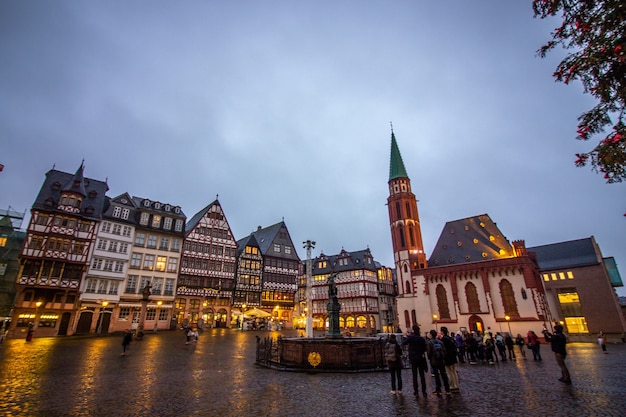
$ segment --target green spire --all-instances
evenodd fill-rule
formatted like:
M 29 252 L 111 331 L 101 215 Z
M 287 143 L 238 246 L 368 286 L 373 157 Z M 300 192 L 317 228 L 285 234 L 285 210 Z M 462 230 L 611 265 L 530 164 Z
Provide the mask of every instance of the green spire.
M 393 130 L 392 129 L 391 136 L 391 148 L 390 165 L 390 169 L 389 180 L 400 178 L 408 178 L 408 176 L 397 144 Z

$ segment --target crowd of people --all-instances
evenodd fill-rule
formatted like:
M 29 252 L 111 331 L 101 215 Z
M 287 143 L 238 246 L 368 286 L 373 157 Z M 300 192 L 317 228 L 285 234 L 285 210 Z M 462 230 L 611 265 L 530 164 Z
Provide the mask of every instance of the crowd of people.
M 483 333 L 475 332 L 464 332 L 450 333 L 447 327 L 441 327 L 438 331 L 433 329 L 421 335 L 419 326 L 413 325 L 411 331 L 399 340 L 395 334 L 391 334 L 385 346 L 385 358 L 391 374 L 391 394 L 402 394 L 402 369 L 411 369 L 413 394 L 418 397 L 421 389 L 422 396 L 427 396 L 426 376 L 429 372 L 435 381 L 435 389 L 432 393 L 436 395 L 449 395 L 460 391 L 457 367 L 459 363 L 472 365 L 483 364 L 487 365 L 527 358 L 527 351 L 531 352 L 533 361 L 542 361 L 541 344 L 549 344 L 561 371 L 560 381 L 566 384 L 571 384 L 571 378 L 565 362 L 567 341 L 562 325 L 554 323 L 554 333 L 550 333 L 544 326 L 541 338 L 533 330 L 529 330 L 526 335 L 518 334 L 514 337 L 511 333 L 487 331 Z M 606 348 L 606 340 L 602 332 L 597 341 L 604 352 Z

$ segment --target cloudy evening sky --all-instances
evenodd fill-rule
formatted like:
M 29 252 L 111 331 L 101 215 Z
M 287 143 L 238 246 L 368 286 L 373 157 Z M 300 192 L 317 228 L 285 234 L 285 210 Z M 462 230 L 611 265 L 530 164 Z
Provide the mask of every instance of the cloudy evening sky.
M 553 81 L 551 75 L 563 54 L 560 50 L 541 60 L 535 53 L 559 22 L 534 19 L 530 1 L 366 1 L 87 1 L 5 1 L 0 3 L 0 160 L 0 207 L 28 213 L 49 168 L 73 173 L 84 158 L 87 177 L 108 181 L 111 197 L 126 193 L 180 206 L 189 218 L 218 196 L 236 239 L 284 219 L 302 260 L 306 255 L 301 243 L 309 238 L 317 242 L 313 256 L 370 248 L 378 262 L 394 266 L 387 209 L 391 121 L 418 203 L 425 249 L 429 257 L 446 221 L 488 213 L 509 240 L 525 239 L 527 247 L 595 236 L 605 256 L 614 256 L 625 279 L 626 184 L 606 185 L 601 175 L 574 166 L 575 153 L 589 150 L 593 144 L 575 140 L 577 116 L 595 104 L 577 82 L 567 86 Z

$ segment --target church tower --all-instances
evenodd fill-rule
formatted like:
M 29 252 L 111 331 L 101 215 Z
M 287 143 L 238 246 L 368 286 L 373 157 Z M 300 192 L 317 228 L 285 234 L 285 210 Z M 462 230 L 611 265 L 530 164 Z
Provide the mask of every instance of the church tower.
M 397 278 L 399 283 L 411 282 L 411 271 L 426 268 L 427 264 L 426 256 L 424 252 L 416 196 L 412 193 L 410 180 L 408 176 L 392 128 L 391 137 L 391 146 L 389 184 L 389 196 L 387 201 Z M 403 294 L 412 291 L 399 285 L 399 293 Z

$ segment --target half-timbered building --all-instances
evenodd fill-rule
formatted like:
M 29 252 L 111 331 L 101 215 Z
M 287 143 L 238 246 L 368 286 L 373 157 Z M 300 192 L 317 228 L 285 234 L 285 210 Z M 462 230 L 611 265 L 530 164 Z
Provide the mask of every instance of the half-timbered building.
M 231 309 L 235 277 L 237 250 L 237 245 L 221 205 L 216 199 L 193 216 L 186 224 L 181 267 L 176 299 L 175 312 L 179 324 L 186 326 L 193 325 L 215 327 L 230 327 Z
M 53 169 L 47 172 L 44 182 L 31 210 L 31 216 L 20 256 L 21 267 L 17 280 L 17 298 L 10 330 L 12 336 L 18 337 L 30 328 L 34 331 L 35 337 L 42 336 L 69 335 L 75 331 L 77 313 L 79 309 L 79 292 L 89 264 L 89 256 L 107 200 L 105 195 L 108 190 L 106 182 L 84 177 L 84 166 L 82 162 L 76 172 L 72 174 Z

